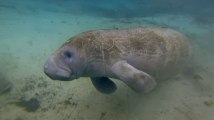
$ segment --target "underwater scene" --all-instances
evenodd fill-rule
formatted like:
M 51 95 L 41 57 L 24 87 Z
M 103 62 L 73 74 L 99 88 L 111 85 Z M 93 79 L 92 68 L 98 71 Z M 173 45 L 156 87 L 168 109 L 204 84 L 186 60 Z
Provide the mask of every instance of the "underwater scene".
M 108 0 L 0 0 L 0 120 L 214 120 L 214 24 L 214 0 Z M 53 53 L 57 52 L 62 45 L 67 46 L 67 40 L 75 36 L 83 39 L 76 47 L 79 49 L 74 52 L 81 52 L 78 47 L 84 44 L 84 37 L 76 35 L 88 31 L 109 29 L 114 32 L 101 31 L 103 35 L 103 39 L 99 39 L 100 43 L 112 44 L 105 39 L 112 39 L 117 35 L 117 30 L 143 28 L 153 29 L 158 28 L 158 33 L 164 31 L 164 29 L 172 29 L 186 36 L 189 40 L 181 38 L 188 43 L 190 57 L 189 62 L 184 65 L 184 68 L 168 79 L 158 80 L 163 73 L 169 74 L 176 71 L 169 69 L 174 66 L 183 66 L 176 62 L 187 57 L 179 58 L 187 53 L 184 42 L 180 47 L 181 56 L 173 56 L 172 66 L 168 69 L 159 71 L 155 77 L 157 84 L 152 90 L 146 93 L 139 93 L 135 91 L 142 84 L 147 83 L 128 82 L 124 81 L 127 79 L 138 70 L 129 64 L 120 62 L 121 58 L 117 53 L 119 49 L 117 45 L 124 44 L 115 43 L 104 50 L 102 52 L 113 48 L 112 55 L 120 59 L 117 65 L 112 65 L 113 76 L 116 74 L 125 80 L 110 79 L 111 76 L 98 76 L 101 78 L 90 78 L 94 69 L 95 74 L 101 73 L 104 69 L 99 69 L 100 64 L 89 67 L 89 73 L 74 80 L 67 80 L 59 81 L 63 76 L 55 76 L 50 73 L 68 75 L 65 73 L 59 73 L 46 70 L 47 65 L 46 60 L 53 61 L 50 57 Z M 153 71 L 160 70 L 161 63 L 158 67 L 150 61 L 140 64 L 133 62 L 137 66 L 146 66 Z M 132 44 L 132 49 L 136 50 L 144 48 L 147 43 L 137 40 Z M 168 37 L 150 36 L 156 32 L 148 32 L 146 41 L 168 39 Z M 84 69 L 83 61 L 78 60 L 75 63 L 76 69 Z M 140 71 L 145 79 L 153 80 L 153 76 Z M 95 49 L 92 43 L 90 47 L 86 52 L 96 56 L 96 52 L 90 51 Z M 166 32 L 166 34 L 171 34 L 172 39 L 181 39 L 172 32 Z M 152 57 L 152 54 L 160 48 L 151 48 L 152 53 L 148 52 L 148 57 Z M 76 56 L 68 52 L 64 55 L 69 58 Z M 164 46 L 161 42 L 159 47 L 168 49 L 170 45 Z M 95 36 L 88 36 L 86 32 L 86 40 L 97 37 Z M 102 56 L 103 61 L 115 61 L 110 58 L 106 59 Z M 126 32 L 129 34 L 123 34 L 122 37 L 137 33 Z M 131 45 L 126 43 L 127 46 L 122 47 L 127 50 Z M 153 63 L 159 63 L 159 59 L 154 59 Z M 53 68 L 55 64 L 47 64 Z M 155 42 L 148 45 L 156 46 Z M 135 60 L 137 56 L 131 58 L 131 60 Z M 126 51 L 132 54 L 136 54 L 131 51 Z M 111 64 L 106 64 L 107 67 L 111 67 Z M 148 89 L 153 88 L 151 83 Z M 178 44 L 173 50 L 177 50 Z M 170 49 L 169 52 L 177 52 Z M 87 54 L 83 54 L 81 57 L 87 56 Z M 150 63 L 153 67 L 148 67 Z M 121 64 L 121 68 L 117 67 Z

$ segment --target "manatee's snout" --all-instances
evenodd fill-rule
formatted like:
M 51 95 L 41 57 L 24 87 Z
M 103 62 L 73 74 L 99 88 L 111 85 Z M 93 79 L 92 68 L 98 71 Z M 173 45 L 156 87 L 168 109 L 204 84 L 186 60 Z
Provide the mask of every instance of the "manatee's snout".
M 72 71 L 63 64 L 61 63 L 60 65 L 59 62 L 54 59 L 54 57 L 50 57 L 47 61 L 44 66 L 44 73 L 52 79 L 55 80 L 69 80 L 71 76 L 72 72 Z

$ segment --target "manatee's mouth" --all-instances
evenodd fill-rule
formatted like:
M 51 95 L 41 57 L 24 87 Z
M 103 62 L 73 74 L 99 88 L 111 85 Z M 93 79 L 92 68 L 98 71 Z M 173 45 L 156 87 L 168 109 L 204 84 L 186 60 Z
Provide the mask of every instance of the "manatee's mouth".
M 44 73 L 52 79 L 55 80 L 67 81 L 72 80 L 76 78 L 71 69 L 69 68 L 65 65 L 61 64 L 60 66 L 60 64 L 56 64 L 56 62 L 52 59 L 54 58 L 49 58 L 47 62 L 45 63 L 44 68 Z

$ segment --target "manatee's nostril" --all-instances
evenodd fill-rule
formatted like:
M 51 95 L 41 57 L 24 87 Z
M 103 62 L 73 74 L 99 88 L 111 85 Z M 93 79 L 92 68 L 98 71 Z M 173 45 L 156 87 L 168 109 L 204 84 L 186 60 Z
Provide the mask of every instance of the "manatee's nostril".
M 48 64 L 45 64 L 44 66 L 44 70 L 48 69 Z
M 44 73 L 48 75 L 48 70 L 49 66 L 47 62 L 44 66 Z

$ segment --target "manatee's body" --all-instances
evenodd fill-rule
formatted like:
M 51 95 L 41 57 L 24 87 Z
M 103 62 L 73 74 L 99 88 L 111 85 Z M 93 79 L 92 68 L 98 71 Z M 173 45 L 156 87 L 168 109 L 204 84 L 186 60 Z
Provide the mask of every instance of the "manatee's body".
M 85 32 L 73 37 L 70 39 L 50 57 L 45 65 L 45 73 L 53 79 L 66 80 L 72 80 L 76 78 L 83 77 L 91 77 L 92 82 L 96 88 L 98 90 L 104 93 L 111 93 L 116 90 L 116 85 L 107 77 L 119 79 L 126 83 L 129 87 L 138 92 L 148 92 L 154 88 L 156 84 L 155 79 L 165 79 L 176 75 L 179 71 L 183 69 L 184 65 L 188 62 L 191 53 L 190 46 L 186 37 L 180 33 L 175 31 L 171 29 L 157 28 L 138 28 L 136 29 L 112 30 L 102 30 Z

